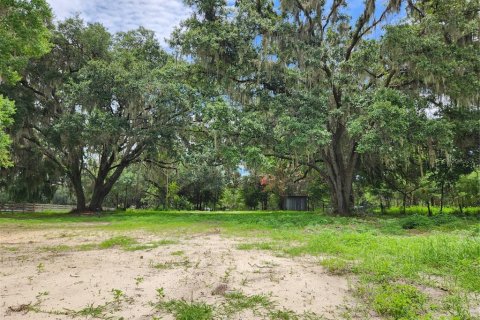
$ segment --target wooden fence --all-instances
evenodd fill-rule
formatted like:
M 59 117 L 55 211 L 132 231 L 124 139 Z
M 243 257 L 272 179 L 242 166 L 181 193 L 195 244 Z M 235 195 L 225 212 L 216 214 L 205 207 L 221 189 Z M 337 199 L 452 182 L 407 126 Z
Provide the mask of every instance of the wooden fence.
M 67 205 L 49 204 L 27 203 L 0 203 L 0 212 L 32 212 L 55 211 L 71 211 L 77 207 L 74 205 Z

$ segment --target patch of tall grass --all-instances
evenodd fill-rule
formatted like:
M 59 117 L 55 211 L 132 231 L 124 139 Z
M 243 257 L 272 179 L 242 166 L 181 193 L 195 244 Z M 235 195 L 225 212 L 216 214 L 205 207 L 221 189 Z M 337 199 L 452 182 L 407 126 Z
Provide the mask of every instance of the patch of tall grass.
M 450 286 L 457 286 L 469 291 L 480 292 L 480 237 L 457 234 L 447 234 L 437 233 L 419 236 L 402 236 L 384 235 L 328 230 L 320 233 L 306 237 L 302 245 L 289 247 L 283 250 L 287 253 L 293 255 L 310 254 L 314 255 L 325 254 L 341 258 L 350 263 L 353 272 L 366 277 L 373 281 L 380 281 L 402 279 L 410 279 L 416 281 L 423 281 L 422 278 L 428 275 L 442 277 Z
M 432 215 L 437 215 L 441 212 L 442 214 L 457 215 L 480 215 L 480 207 L 463 207 L 461 211 L 459 207 L 445 207 L 441 210 L 439 206 L 431 206 L 430 209 Z M 428 206 L 409 206 L 405 208 L 405 213 L 402 206 L 394 206 L 387 209 L 383 212 L 388 215 L 400 215 L 404 214 L 409 215 L 428 215 Z M 373 212 L 377 214 L 381 213 L 381 209 L 374 209 Z

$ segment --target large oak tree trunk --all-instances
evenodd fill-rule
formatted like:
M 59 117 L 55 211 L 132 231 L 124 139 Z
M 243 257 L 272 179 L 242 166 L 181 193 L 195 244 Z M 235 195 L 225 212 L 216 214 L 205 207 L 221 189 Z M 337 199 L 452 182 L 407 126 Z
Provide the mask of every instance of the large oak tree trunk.
M 127 163 L 123 163 L 118 165 L 112 174 L 109 177 L 108 175 L 111 170 L 111 167 L 106 165 L 100 167 L 99 171 L 96 178 L 92 195 L 88 209 L 92 211 L 103 211 L 103 203 L 105 199 L 110 192 L 115 183 L 117 182 L 121 175 L 123 171 L 127 166 Z
M 331 190 L 331 201 L 333 208 L 334 213 L 347 216 L 352 214 L 354 205 L 354 199 L 352 189 L 352 185 L 353 175 L 346 174 L 348 172 L 342 171 L 336 172 L 330 169 L 329 172 L 329 183 Z
M 344 127 L 339 125 L 332 137 L 332 143 L 324 150 L 324 163 L 326 171 L 327 180 L 330 186 L 331 192 L 331 199 L 334 213 L 341 215 L 352 215 L 354 206 L 353 187 L 353 179 L 358 160 L 358 154 L 355 149 L 357 144 L 348 138 Z
M 105 190 L 105 188 L 95 188 L 90 202 L 88 208 L 91 211 L 102 211 L 103 209 L 103 203 L 110 190 Z
M 102 161 L 96 177 L 93 190 L 91 199 L 89 205 L 89 210 L 94 211 L 102 211 L 102 206 L 106 196 L 111 191 L 106 189 L 105 180 L 107 177 L 109 168 L 105 165 L 103 161 Z
M 75 192 L 76 198 L 76 212 L 81 212 L 86 211 L 86 201 L 82 182 L 81 171 L 77 170 L 74 170 L 68 174 Z
M 112 189 L 115 183 L 117 182 L 125 168 L 130 164 L 132 158 L 124 159 L 117 165 L 113 165 L 114 159 L 113 155 L 109 156 L 104 152 L 102 155 L 98 171 L 96 174 L 94 184 L 92 195 L 88 207 L 86 204 L 86 198 L 84 192 L 82 180 L 82 171 L 83 165 L 80 160 L 72 161 L 69 164 L 70 169 L 68 174 L 75 192 L 77 200 L 77 207 L 75 211 L 79 213 L 89 211 L 102 211 L 103 202 Z
M 76 196 L 76 208 L 75 212 L 98 211 L 102 211 L 103 203 L 106 197 L 110 192 L 114 183 L 119 179 L 109 179 L 106 183 L 100 182 L 96 182 L 94 188 L 90 202 L 87 208 L 86 199 L 83 189 L 82 181 L 81 180 L 81 176 L 75 175 L 70 175 L 70 179 L 74 188 Z

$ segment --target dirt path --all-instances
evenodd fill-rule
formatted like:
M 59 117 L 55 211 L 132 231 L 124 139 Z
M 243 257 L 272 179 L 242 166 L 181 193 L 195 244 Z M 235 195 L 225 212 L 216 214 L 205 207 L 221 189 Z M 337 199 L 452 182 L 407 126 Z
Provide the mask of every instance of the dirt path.
M 254 250 L 247 251 L 237 249 L 238 244 L 247 241 L 214 234 L 177 238 L 175 243 L 144 250 L 126 251 L 120 248 L 76 250 L 61 246 L 77 246 L 88 243 L 98 243 L 115 235 L 110 233 L 97 231 L 35 231 L 13 230 L 0 233 L 0 315 L 8 320 L 21 319 L 67 319 L 95 314 L 99 317 L 119 319 L 175 319 L 169 312 L 159 311 L 154 307 L 159 295 L 165 293 L 164 301 L 173 299 L 208 303 L 216 308 L 225 304 L 225 294 L 231 292 L 242 292 L 245 296 L 262 295 L 268 297 L 276 310 L 290 310 L 299 315 L 311 312 L 313 319 L 342 319 L 353 304 L 347 278 L 327 274 L 315 258 L 307 257 L 295 258 L 274 256 L 271 252 Z M 226 319 L 265 319 L 265 314 L 243 309 L 241 312 L 222 317 Z M 162 236 L 142 233 L 128 234 L 142 243 L 166 239 Z

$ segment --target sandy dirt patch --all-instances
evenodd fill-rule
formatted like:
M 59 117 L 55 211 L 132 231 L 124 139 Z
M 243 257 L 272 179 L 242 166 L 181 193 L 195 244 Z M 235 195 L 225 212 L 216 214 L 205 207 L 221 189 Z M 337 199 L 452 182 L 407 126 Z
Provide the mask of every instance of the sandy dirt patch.
M 104 231 L 48 230 L 6 230 L 0 233 L 0 315 L 6 319 L 69 319 L 73 317 L 85 317 L 89 310 L 104 306 L 98 317 L 117 319 L 175 319 L 173 315 L 155 308 L 159 293 L 165 293 L 164 301 L 174 299 L 207 303 L 217 310 L 225 303 L 224 293 L 240 292 L 247 296 L 262 295 L 271 300 L 276 310 L 289 310 L 299 315 L 309 313 L 323 319 L 342 319 L 346 313 L 351 313 L 355 299 L 351 296 L 349 280 L 345 277 L 330 275 L 319 265 L 317 257 L 283 257 L 267 251 L 237 249 L 238 244 L 250 241 L 243 239 L 236 239 L 218 234 L 208 234 L 175 238 L 176 243 L 145 250 L 127 251 L 120 248 L 80 250 L 53 250 L 54 246 L 76 246 L 88 243 L 98 243 L 118 234 Z M 257 313 L 252 310 L 244 310 L 238 313 L 216 317 L 223 319 L 268 319 L 264 313 Z M 164 235 L 141 233 L 130 233 L 129 235 L 142 243 L 167 239 Z

